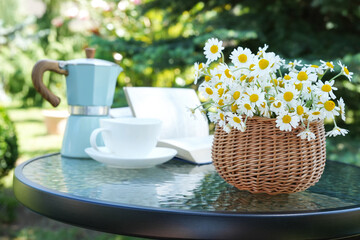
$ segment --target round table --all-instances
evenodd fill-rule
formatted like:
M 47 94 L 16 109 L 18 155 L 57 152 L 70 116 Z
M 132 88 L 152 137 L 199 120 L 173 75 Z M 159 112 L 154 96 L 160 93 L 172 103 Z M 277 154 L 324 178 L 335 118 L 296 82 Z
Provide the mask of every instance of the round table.
M 264 194 L 252 194 L 245 191 L 240 191 L 223 181 L 215 171 L 212 165 L 197 166 L 175 159 L 152 168 L 144 169 L 126 169 L 110 168 L 93 160 L 85 160 L 65 158 L 55 153 L 27 161 L 16 168 L 14 178 L 14 192 L 17 199 L 28 208 L 40 214 L 59 221 L 95 230 L 124 235 L 154 238 L 215 239 L 326 239 L 360 235 L 360 168 L 337 162 L 327 161 L 324 173 L 320 181 L 314 186 L 303 192 L 291 194 L 284 194 L 272 196 Z

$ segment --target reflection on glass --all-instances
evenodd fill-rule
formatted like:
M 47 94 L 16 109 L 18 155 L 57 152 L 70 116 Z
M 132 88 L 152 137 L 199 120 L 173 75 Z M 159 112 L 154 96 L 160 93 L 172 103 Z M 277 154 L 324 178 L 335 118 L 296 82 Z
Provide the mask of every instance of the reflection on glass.
M 136 205 L 148 207 L 204 211 L 270 212 L 319 210 L 357 205 L 360 201 L 360 187 L 358 183 L 360 179 L 360 168 L 335 162 L 328 162 L 324 173 L 319 183 L 304 192 L 272 196 L 265 194 L 252 194 L 245 191 L 240 191 L 223 181 L 215 171 L 212 165 L 197 166 L 177 160 L 172 160 L 164 164 L 149 169 L 123 169 L 111 168 L 92 160 L 84 160 L 64 158 L 59 155 L 54 155 L 36 160 L 25 166 L 23 172 L 26 178 L 46 188 L 73 196 L 96 201 L 105 201 L 113 204 Z

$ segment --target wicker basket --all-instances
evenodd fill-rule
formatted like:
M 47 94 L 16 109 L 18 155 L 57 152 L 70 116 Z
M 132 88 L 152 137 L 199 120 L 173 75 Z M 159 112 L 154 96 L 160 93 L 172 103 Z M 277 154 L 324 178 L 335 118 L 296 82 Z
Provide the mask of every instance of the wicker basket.
M 310 127 L 311 131 L 316 134 L 316 139 L 310 141 L 301 139 L 296 135 L 304 129 L 300 127 L 289 132 L 281 131 L 276 127 L 275 119 L 259 117 L 248 118 L 246 125 L 248 129 L 244 132 L 233 129 L 228 135 L 221 127 L 217 126 L 215 131 L 212 152 L 213 163 L 218 173 L 225 181 L 241 190 L 246 190 L 252 193 L 265 193 L 269 194 L 292 193 L 302 191 L 315 184 L 320 178 L 324 169 L 326 157 L 325 132 L 323 122 L 319 121 L 311 122 Z

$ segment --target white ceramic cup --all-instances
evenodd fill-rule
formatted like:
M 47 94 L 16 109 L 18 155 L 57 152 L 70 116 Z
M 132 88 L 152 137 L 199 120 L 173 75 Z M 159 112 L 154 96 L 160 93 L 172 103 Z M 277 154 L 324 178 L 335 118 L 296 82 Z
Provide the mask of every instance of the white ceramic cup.
M 95 150 L 106 153 L 102 149 L 97 146 L 96 141 L 97 136 L 101 131 L 105 145 L 112 154 L 121 157 L 133 158 L 146 157 L 155 147 L 160 134 L 161 124 L 161 120 L 153 118 L 118 118 L 116 119 L 100 119 L 100 128 L 95 129 L 90 136 L 90 144 Z

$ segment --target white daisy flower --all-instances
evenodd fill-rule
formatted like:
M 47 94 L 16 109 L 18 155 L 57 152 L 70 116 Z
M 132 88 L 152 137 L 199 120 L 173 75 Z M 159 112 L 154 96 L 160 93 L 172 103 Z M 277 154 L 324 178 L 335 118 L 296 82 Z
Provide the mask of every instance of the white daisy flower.
M 227 92 L 233 97 L 231 98 L 235 101 L 239 99 L 243 94 L 243 89 L 241 85 L 237 82 L 231 82 L 228 87 L 229 91 Z
M 311 129 L 305 129 L 305 130 L 298 134 L 297 136 L 301 138 L 302 139 L 307 139 L 309 141 L 316 139 L 316 137 L 314 133 L 309 130 Z
M 299 94 L 299 91 L 297 91 L 294 85 L 289 85 L 284 88 L 280 90 L 280 92 L 278 96 L 278 100 L 279 99 L 290 106 L 292 106 L 295 104 Z
M 286 112 L 284 112 L 277 117 L 276 123 L 276 127 L 277 127 L 282 131 L 291 131 L 292 129 L 297 127 L 299 123 L 299 117 L 294 114 Z
M 255 62 L 254 70 L 253 74 L 258 75 L 261 77 L 265 76 L 268 77 L 270 73 L 275 71 L 278 69 L 276 68 L 275 67 L 276 56 L 274 53 L 270 52 L 271 53 L 265 53 L 265 51 L 262 55 L 262 58 L 258 59 L 256 63 Z
M 273 68 L 278 69 L 285 64 L 285 60 L 280 57 L 279 55 L 275 55 L 275 59 L 274 66 L 272 66 Z
M 295 106 L 294 108 L 295 112 L 300 118 L 301 119 L 303 119 L 305 112 L 306 114 L 309 110 L 309 109 L 301 104 L 301 102 L 298 102 Z
M 241 101 L 237 102 L 238 107 L 239 105 L 239 109 L 238 111 L 242 114 L 244 114 L 249 117 L 253 117 L 255 112 L 255 108 L 254 108 L 255 106 L 251 104 L 250 103 L 248 100 L 244 99 Z
M 315 93 L 317 88 L 315 88 L 317 87 L 311 84 L 305 84 L 307 85 L 303 85 L 301 94 L 304 100 L 309 100 L 313 98 L 313 94 Z
M 266 117 L 269 118 L 271 117 L 271 114 L 270 109 L 265 99 L 258 107 L 258 108 L 260 112 L 260 116 Z
M 328 99 L 329 97 L 332 99 L 336 99 L 336 97 L 334 93 L 333 94 L 333 90 L 337 90 L 337 88 L 333 86 L 335 81 L 333 80 L 329 81 L 325 81 L 325 83 L 319 80 L 317 83 L 318 90 L 319 90 L 318 94 L 322 97 L 319 98 L 323 101 L 327 101 L 324 99 Z
M 314 82 L 317 80 L 317 75 L 311 72 L 312 71 L 308 68 L 302 68 L 301 71 L 291 71 L 289 74 L 290 77 L 295 80 L 295 84 L 296 83 L 302 82 L 303 83 L 307 81 Z
M 250 49 L 246 48 L 238 47 L 238 48 L 233 50 L 230 56 L 230 58 L 233 64 L 238 67 L 241 68 L 249 68 L 249 67 L 252 62 L 252 60 L 255 56 L 251 53 Z
M 222 74 L 222 78 L 223 77 L 229 80 L 229 79 L 232 80 L 236 78 L 233 75 L 232 71 L 231 71 L 229 66 L 227 64 L 221 63 L 218 67 L 218 71 Z
M 207 114 L 210 121 L 210 122 L 217 123 L 219 119 L 218 120 L 218 116 L 217 112 L 210 112 L 210 110 Z
M 340 135 L 345 136 L 349 131 L 345 129 L 340 128 L 336 126 L 335 125 L 334 129 L 326 133 L 326 137 L 334 137 Z
M 227 119 L 230 126 L 234 128 L 243 132 L 246 130 L 246 127 L 241 117 L 236 114 L 232 113 L 231 113 L 227 115 Z
M 224 48 L 222 45 L 223 42 L 218 40 L 217 38 L 211 38 L 205 43 L 204 52 L 205 56 L 207 59 L 207 64 L 212 62 L 216 60 L 221 57 L 221 53 Z
M 238 105 L 236 102 L 233 102 L 230 107 L 230 111 L 233 113 L 238 113 L 239 106 Z
M 246 96 L 247 100 L 253 105 L 259 105 L 264 101 L 265 97 L 265 93 L 261 91 L 261 89 L 255 86 L 252 88 L 247 88 L 246 91 L 246 95 L 244 97 Z
M 202 63 L 195 62 L 194 65 L 195 71 L 194 75 L 195 73 L 195 77 L 194 84 L 197 84 L 198 79 L 199 79 L 204 72 L 204 71 L 207 67 L 206 64 Z
M 290 62 L 283 67 L 288 68 L 296 69 L 294 68 L 298 67 L 302 67 L 304 65 L 300 63 L 303 61 L 294 60 L 293 62 Z
M 345 112 L 345 102 L 344 104 L 343 98 L 341 98 L 336 102 L 338 102 L 339 110 L 340 108 L 339 112 L 343 121 L 347 120 L 346 119 Z
M 285 105 L 282 101 L 278 100 L 274 100 L 270 105 L 270 110 L 276 114 L 277 115 L 279 115 L 285 111 Z
M 353 72 L 349 72 L 348 68 L 339 61 L 338 63 L 341 68 L 341 70 L 344 76 L 345 75 L 349 80 L 350 82 L 352 79 Z
M 322 75 L 324 74 L 324 70 L 323 66 L 321 66 L 314 64 L 306 64 L 305 66 L 312 72 L 317 74 Z
M 332 61 L 328 62 L 326 62 L 322 60 L 320 60 L 321 64 L 320 68 L 321 67 L 326 70 L 330 70 L 330 72 L 333 72 L 334 70 L 334 65 Z
M 216 97 L 216 90 L 213 85 L 207 82 L 203 82 L 199 87 L 199 90 L 201 97 L 207 100 L 212 99 L 215 97 Z
M 323 113 L 318 109 L 314 109 L 310 110 L 307 114 L 308 116 L 308 121 L 321 120 L 323 120 L 325 117 L 324 113 Z
M 258 49 L 257 56 L 261 57 L 263 54 L 264 53 L 265 53 L 269 46 L 266 44 L 263 45 L 265 46 L 261 48 L 260 46 Z
M 221 111 L 223 110 L 218 109 L 217 114 L 217 119 L 218 123 L 220 126 L 224 126 L 226 123 L 226 117 L 225 112 Z
M 329 100 L 324 103 L 323 102 L 323 106 L 320 111 L 323 113 L 326 118 L 334 118 L 334 116 L 338 116 L 339 114 L 340 108 L 338 107 L 336 107 L 335 103 L 331 100 Z

